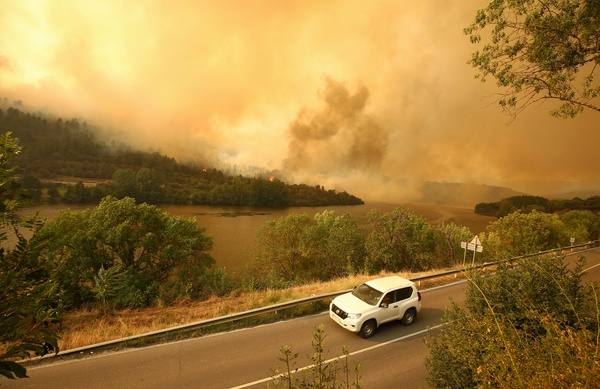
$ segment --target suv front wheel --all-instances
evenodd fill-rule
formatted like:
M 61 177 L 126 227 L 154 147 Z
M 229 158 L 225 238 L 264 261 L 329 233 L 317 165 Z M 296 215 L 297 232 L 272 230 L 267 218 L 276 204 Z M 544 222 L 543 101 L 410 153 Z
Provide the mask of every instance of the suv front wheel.
M 359 333 L 360 336 L 364 338 L 368 338 L 372 336 L 375 332 L 376 327 L 376 323 L 375 320 L 371 319 L 372 320 L 369 320 L 364 323 L 363 324 Z

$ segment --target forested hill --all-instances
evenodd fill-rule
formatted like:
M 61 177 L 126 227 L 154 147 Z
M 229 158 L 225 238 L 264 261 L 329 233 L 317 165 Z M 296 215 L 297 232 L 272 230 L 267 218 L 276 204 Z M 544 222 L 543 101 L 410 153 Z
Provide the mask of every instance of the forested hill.
M 574 198 L 570 199 L 549 199 L 537 196 L 522 195 L 524 196 L 515 196 L 509 197 L 497 202 L 483 203 L 478 203 L 475 207 L 475 213 L 489 216 L 502 217 L 516 211 L 527 212 L 534 210 L 551 213 L 569 210 L 584 210 L 596 212 L 600 212 L 600 196 L 593 196 L 586 199 Z
M 94 128 L 82 121 L 50 118 L 12 108 L 0 109 L 0 132 L 11 131 L 24 149 L 18 160 L 24 196 L 33 202 L 41 201 L 78 203 L 95 202 L 109 193 L 118 197 L 131 196 L 139 200 L 154 203 L 238 205 L 277 207 L 289 206 L 342 205 L 363 204 L 362 200 L 348 193 L 325 189 L 320 185 L 287 184 L 276 178 L 232 176 L 210 166 L 195 166 L 179 163 L 173 158 L 161 154 L 134 150 L 121 146 L 111 147 L 97 137 Z

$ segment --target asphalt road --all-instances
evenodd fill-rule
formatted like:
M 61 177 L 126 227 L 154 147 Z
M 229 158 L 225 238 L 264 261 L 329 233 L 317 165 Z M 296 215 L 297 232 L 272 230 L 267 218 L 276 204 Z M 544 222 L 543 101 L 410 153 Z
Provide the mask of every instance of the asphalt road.
M 366 388 L 424 387 L 426 374 L 424 363 L 428 351 L 423 339 L 433 333 L 429 329 L 439 324 L 444 309 L 451 300 L 460 303 L 464 298 L 465 283 L 458 283 L 423 292 L 423 308 L 416 322 L 409 327 L 396 323 L 386 324 L 379 328 L 375 336 L 369 339 L 363 339 L 341 328 L 324 314 L 320 314 L 241 330 L 143 348 L 103 354 L 78 360 L 72 360 L 31 367 L 29 371 L 30 378 L 16 381 L 0 379 L 0 387 L 11 388 L 202 388 L 265 387 L 273 368 L 281 367 L 278 358 L 281 345 L 290 345 L 299 355 L 296 366 L 301 367 L 311 364 L 307 356 L 312 352 L 310 345 L 313 329 L 323 323 L 327 333 L 326 344 L 330 357 L 339 356 L 343 345 L 353 354 L 350 359 L 351 364 L 360 362 L 362 374 L 361 385 Z M 587 262 L 586 268 L 593 267 L 584 275 L 585 280 L 600 280 L 600 248 L 586 253 Z

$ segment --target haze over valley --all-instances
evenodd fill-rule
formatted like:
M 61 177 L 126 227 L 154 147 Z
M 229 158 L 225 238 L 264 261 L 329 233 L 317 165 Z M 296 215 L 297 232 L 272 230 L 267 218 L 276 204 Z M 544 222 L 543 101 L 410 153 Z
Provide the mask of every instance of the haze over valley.
M 599 193 L 600 134 L 594 113 L 587 111 L 570 120 L 557 120 L 547 113 L 554 103 L 548 101 L 531 107 L 512 119 L 497 108 L 494 84 L 475 81 L 473 69 L 466 65 L 473 47 L 462 32 L 483 0 L 470 5 L 437 1 L 408 6 L 399 2 L 366 3 L 361 1 L 320 3 L 259 1 L 247 9 L 234 3 L 190 4 L 145 3 L 133 7 L 113 1 L 92 4 L 21 1 L 4 3 L 0 15 L 0 96 L 23 103 L 20 109 L 65 118 L 78 117 L 101 129 L 101 139 L 127 144 L 136 149 L 158 151 L 176 159 L 245 174 L 274 174 L 286 181 L 323 186 L 349 192 L 367 201 L 387 202 L 422 201 L 472 206 L 478 201 L 495 201 L 509 194 Z M 466 183 L 462 187 L 435 183 Z

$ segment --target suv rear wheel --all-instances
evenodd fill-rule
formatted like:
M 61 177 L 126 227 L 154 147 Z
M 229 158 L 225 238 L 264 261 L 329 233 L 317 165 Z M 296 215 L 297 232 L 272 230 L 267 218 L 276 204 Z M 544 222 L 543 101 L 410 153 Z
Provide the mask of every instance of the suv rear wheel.
M 376 328 L 376 324 L 375 320 L 372 319 L 367 321 L 362 325 L 359 335 L 362 337 L 365 338 L 371 337 L 374 333 Z
M 407 325 L 409 325 L 413 323 L 416 317 L 417 313 L 415 309 L 416 308 L 409 308 L 405 313 L 402 319 L 401 320 L 402 324 Z

